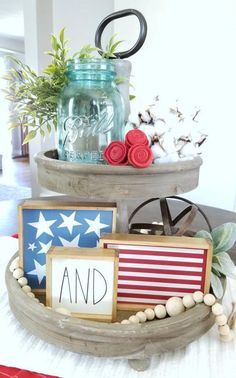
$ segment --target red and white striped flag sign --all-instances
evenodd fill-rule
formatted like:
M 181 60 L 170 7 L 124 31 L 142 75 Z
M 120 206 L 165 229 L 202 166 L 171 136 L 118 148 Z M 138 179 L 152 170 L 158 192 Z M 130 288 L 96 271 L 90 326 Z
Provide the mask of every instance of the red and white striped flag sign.
M 119 309 L 141 309 L 161 303 L 165 303 L 168 298 L 173 296 L 177 296 L 181 297 L 188 293 L 192 293 L 197 290 L 208 292 L 210 284 L 210 275 L 212 256 L 212 249 L 211 245 L 207 240 L 196 238 L 150 235 L 118 234 L 106 234 L 101 240 L 102 247 L 115 249 L 119 251 L 119 262 L 118 285 L 117 300 Z

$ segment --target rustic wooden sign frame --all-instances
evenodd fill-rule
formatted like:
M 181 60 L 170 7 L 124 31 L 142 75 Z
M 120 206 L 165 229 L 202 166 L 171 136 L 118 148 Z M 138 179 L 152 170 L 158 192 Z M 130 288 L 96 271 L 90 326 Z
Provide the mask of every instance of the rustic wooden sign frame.
M 210 241 L 199 238 L 167 236 L 152 235 L 120 234 L 104 234 L 100 241 L 101 248 L 111 248 L 116 249 L 119 253 L 118 289 L 117 298 L 118 301 L 117 308 L 127 310 L 138 310 L 154 306 L 159 303 L 165 303 L 168 298 L 172 296 L 180 296 L 200 290 L 205 293 L 209 292 L 210 284 L 210 277 L 212 257 L 212 246 Z
M 53 308 L 60 307 L 64 307 L 71 311 L 72 315 L 82 318 L 108 322 L 116 321 L 117 286 L 118 264 L 118 253 L 112 249 L 85 249 L 58 247 L 51 247 L 46 256 L 47 261 L 46 266 L 47 271 L 46 292 L 46 304 Z
M 46 254 L 51 246 L 64 246 L 88 248 L 93 247 L 97 247 L 99 243 L 100 232 L 115 232 L 116 224 L 116 215 L 117 211 L 115 203 L 93 202 L 82 202 L 54 201 L 50 200 L 25 200 L 18 208 L 19 232 L 19 247 L 20 265 L 24 270 L 26 276 L 32 289 L 36 293 L 45 293 L 46 283 Z

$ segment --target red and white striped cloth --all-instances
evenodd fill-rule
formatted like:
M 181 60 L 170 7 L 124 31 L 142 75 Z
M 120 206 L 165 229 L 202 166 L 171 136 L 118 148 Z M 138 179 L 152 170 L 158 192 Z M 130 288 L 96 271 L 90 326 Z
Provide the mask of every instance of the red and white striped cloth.
M 181 296 L 199 290 L 204 291 L 207 260 L 207 249 L 178 247 L 145 246 L 141 246 L 125 244 L 106 243 L 105 247 L 119 250 L 118 296 L 117 297 L 118 304 L 126 304 L 155 305 L 159 303 L 165 303 L 168 298 L 174 296 Z

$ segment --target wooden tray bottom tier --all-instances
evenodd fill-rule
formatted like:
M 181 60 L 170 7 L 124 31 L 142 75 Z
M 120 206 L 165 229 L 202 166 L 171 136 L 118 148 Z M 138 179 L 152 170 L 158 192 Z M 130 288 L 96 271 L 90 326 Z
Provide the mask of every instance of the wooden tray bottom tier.
M 5 276 L 9 299 L 11 309 L 18 321 L 27 329 L 35 335 L 49 343 L 70 351 L 96 356 L 103 357 L 134 359 L 143 359 L 148 358 L 153 355 L 184 347 L 185 346 L 208 331 L 214 325 L 214 317 L 212 314 L 211 309 L 203 304 L 200 304 L 182 314 L 172 318 L 167 318 L 163 320 L 155 320 L 143 324 L 131 325 L 111 324 L 79 319 L 62 315 L 41 305 L 33 300 L 24 293 L 10 271 L 9 270 L 10 262 L 18 255 L 16 254 L 9 263 L 7 267 Z M 130 315 L 125 311 L 124 313 L 119 313 L 119 318 L 126 318 Z

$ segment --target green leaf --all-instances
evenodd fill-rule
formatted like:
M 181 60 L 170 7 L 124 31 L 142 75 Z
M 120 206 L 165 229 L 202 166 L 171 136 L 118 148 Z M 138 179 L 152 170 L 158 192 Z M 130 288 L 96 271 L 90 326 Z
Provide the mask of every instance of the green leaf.
M 228 253 L 224 252 L 223 252 L 216 254 L 218 261 L 219 266 L 220 264 L 219 272 L 223 273 L 225 275 L 230 277 L 234 279 L 236 279 L 235 266 Z
M 115 78 L 115 82 L 117 85 L 122 84 L 126 82 L 127 82 L 128 78 L 124 76 L 118 76 Z
M 230 222 L 222 225 L 216 228 L 212 231 L 212 235 L 213 243 L 214 254 L 218 253 L 225 252 L 231 249 L 235 243 L 236 239 L 236 224 L 234 223 L 230 223 Z
M 58 45 L 56 36 L 53 34 L 52 33 L 51 40 L 51 44 L 54 51 L 57 51 L 58 49 Z
M 107 59 L 111 58 L 115 58 L 116 57 L 115 53 L 118 46 L 120 44 L 124 41 L 122 40 L 120 40 L 115 42 L 116 34 L 114 34 L 110 39 L 107 45 L 105 50 L 102 55 L 103 58 Z
M 42 138 L 45 138 L 45 131 L 42 129 L 40 129 L 40 134 Z
M 211 286 L 215 296 L 218 298 L 222 298 L 223 294 L 223 288 L 220 278 L 218 276 L 211 272 Z
M 202 230 L 198 231 L 195 235 L 195 237 L 199 238 L 210 239 L 208 240 L 212 241 L 212 237 L 210 233 L 204 230 Z
M 59 37 L 61 43 L 63 46 L 64 40 L 64 36 L 65 28 L 61 29 Z
M 36 130 L 31 130 L 27 135 L 24 140 L 23 143 L 24 144 L 28 143 L 28 142 L 34 138 L 35 138 L 36 134 Z
M 8 129 L 10 129 L 8 130 L 16 128 L 20 125 L 18 123 L 10 122 L 8 125 Z
M 129 100 L 131 101 L 137 97 L 134 95 L 129 95 Z
M 51 126 L 49 122 L 47 122 L 47 128 L 49 135 L 51 132 Z

